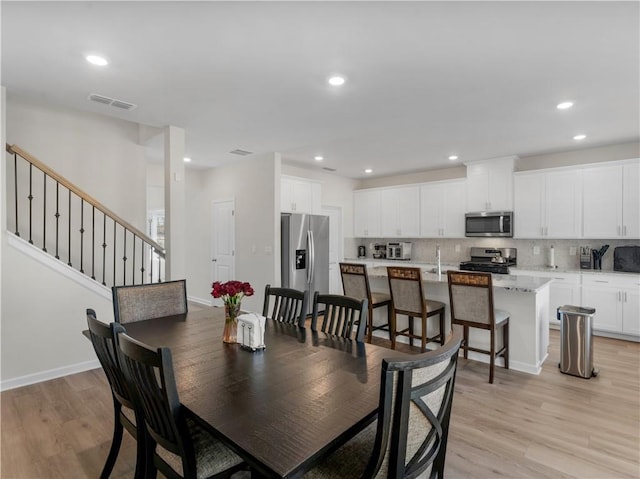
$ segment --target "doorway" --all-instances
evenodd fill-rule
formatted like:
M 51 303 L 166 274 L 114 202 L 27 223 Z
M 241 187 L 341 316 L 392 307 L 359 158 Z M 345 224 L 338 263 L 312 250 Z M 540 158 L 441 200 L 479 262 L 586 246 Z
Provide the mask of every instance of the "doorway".
M 212 257 L 211 261 L 212 267 L 212 282 L 218 281 L 223 282 L 231 280 L 235 277 L 235 199 L 227 200 L 214 201 L 212 209 Z M 222 306 L 223 302 L 220 298 L 216 299 L 212 297 L 212 304 L 218 306 Z

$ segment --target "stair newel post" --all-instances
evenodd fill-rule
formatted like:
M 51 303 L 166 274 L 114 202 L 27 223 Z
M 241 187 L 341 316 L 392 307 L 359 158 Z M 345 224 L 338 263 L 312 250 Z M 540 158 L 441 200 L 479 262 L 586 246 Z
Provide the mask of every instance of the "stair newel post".
M 59 210 L 59 188 L 60 184 L 56 180 L 56 211 L 55 215 L 56 221 L 55 246 L 55 258 L 60 260 L 59 253 L 59 219 L 60 215 Z
M 92 208 L 92 230 L 91 253 L 92 274 L 91 277 L 94 281 L 95 279 L 95 205 L 93 205 Z
M 71 191 L 69 188 L 68 193 L 68 220 L 67 218 L 68 224 L 68 266 L 72 266 L 71 257 L 71 206 L 72 202 Z
M 20 236 L 18 224 L 18 179 L 17 156 L 14 152 L 14 185 L 15 207 L 15 235 L 19 237 Z
M 79 233 L 80 231 L 80 272 L 84 274 L 83 263 L 84 240 L 84 231 L 85 233 L 84 224 L 84 200 L 85 199 L 81 198 L 80 209 L 80 213 L 81 223 Z
M 46 208 L 47 197 L 46 190 L 47 178 L 47 174 L 43 171 L 43 245 L 42 250 L 47 253 L 46 242 L 46 221 L 47 223 Z
M 29 203 L 29 238 L 28 242 L 33 245 L 32 234 L 32 218 L 33 220 L 32 212 L 32 202 L 33 198 L 32 191 L 32 174 L 33 166 L 31 163 L 29 166 L 29 193 L 28 197 Z
M 104 212 L 103 215 L 103 240 L 102 247 L 103 251 L 102 270 L 103 277 L 102 278 L 102 283 L 105 287 L 106 285 L 106 246 L 107 248 L 106 239 L 106 220 L 107 216 Z

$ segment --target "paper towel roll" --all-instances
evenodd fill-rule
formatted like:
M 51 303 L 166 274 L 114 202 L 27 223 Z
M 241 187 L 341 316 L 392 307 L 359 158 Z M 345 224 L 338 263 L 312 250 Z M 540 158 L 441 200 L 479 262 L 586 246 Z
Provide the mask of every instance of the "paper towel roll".
M 555 252 L 553 244 L 551 247 L 550 245 L 549 256 L 549 267 L 554 268 L 555 268 Z

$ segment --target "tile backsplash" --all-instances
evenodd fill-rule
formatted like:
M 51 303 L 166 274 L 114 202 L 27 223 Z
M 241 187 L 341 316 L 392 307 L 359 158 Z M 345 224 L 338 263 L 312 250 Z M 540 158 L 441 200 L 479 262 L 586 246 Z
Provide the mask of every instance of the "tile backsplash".
M 517 248 L 518 258 L 518 268 L 532 267 L 536 268 L 548 266 L 550 259 L 550 247 L 554 246 L 554 253 L 555 265 L 560 269 L 579 269 L 580 258 L 579 254 L 580 246 L 587 246 L 593 249 L 599 249 L 607 243 L 610 247 L 602 259 L 602 270 L 613 271 L 613 249 L 618 246 L 640 245 L 640 240 L 595 240 L 591 239 L 537 240 L 524 240 L 509 238 L 471 238 L 449 239 L 413 239 L 409 238 L 400 240 L 412 242 L 412 260 L 419 262 L 434 263 L 435 259 L 436 246 L 440 245 L 442 264 L 456 264 L 470 259 L 470 247 L 491 247 L 502 248 L 506 247 Z M 357 258 L 357 247 L 363 244 L 366 248 L 368 258 L 372 257 L 372 244 L 390 241 L 399 241 L 399 239 L 371 238 L 345 238 L 344 245 L 344 258 Z

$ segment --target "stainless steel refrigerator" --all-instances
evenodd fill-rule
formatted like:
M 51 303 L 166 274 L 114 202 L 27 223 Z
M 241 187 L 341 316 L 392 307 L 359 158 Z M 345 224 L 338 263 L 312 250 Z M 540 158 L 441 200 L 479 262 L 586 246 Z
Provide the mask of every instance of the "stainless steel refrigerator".
M 309 292 L 309 297 L 307 315 L 312 312 L 313 295 L 315 291 L 325 294 L 329 293 L 329 216 L 283 213 L 281 217 L 281 266 L 282 286 Z

